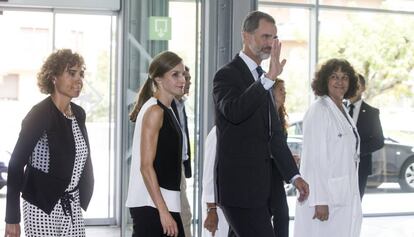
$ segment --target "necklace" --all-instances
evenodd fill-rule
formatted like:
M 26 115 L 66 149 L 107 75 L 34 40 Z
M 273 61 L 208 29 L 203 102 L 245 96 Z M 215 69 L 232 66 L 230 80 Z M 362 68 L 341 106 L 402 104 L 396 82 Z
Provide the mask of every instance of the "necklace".
M 73 114 L 70 103 L 66 111 L 64 112 L 63 113 L 65 117 L 73 117 Z

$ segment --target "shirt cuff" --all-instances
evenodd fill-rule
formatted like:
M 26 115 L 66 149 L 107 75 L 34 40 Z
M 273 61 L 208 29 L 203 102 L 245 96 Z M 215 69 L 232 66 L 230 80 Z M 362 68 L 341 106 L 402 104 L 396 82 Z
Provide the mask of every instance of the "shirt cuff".
M 300 174 L 296 174 L 298 175 L 292 176 L 294 177 L 290 180 L 293 185 L 296 179 L 301 177 Z
M 214 193 L 210 194 L 206 194 L 208 193 L 204 194 L 203 195 L 203 202 L 208 203 L 214 203 L 216 202 Z M 204 190 L 203 191 L 204 193 Z
M 260 80 L 265 90 L 269 90 L 274 84 L 276 82 L 264 76 L 264 73 L 260 78 Z

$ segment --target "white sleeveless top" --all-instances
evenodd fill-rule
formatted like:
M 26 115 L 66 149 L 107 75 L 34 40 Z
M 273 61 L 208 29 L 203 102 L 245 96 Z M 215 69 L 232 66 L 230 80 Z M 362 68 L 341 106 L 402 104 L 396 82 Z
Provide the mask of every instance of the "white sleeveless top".
M 156 208 L 156 207 L 146 187 L 142 176 L 140 170 L 141 157 L 140 156 L 141 132 L 143 117 L 147 110 L 152 106 L 157 104 L 157 98 L 151 97 L 142 107 L 137 117 L 135 125 L 132 148 L 132 157 L 130 174 L 129 183 L 128 194 L 126 202 L 126 207 L 135 207 L 150 206 Z M 172 212 L 181 212 L 180 197 L 180 192 L 166 189 L 160 187 L 160 191 L 169 211 Z

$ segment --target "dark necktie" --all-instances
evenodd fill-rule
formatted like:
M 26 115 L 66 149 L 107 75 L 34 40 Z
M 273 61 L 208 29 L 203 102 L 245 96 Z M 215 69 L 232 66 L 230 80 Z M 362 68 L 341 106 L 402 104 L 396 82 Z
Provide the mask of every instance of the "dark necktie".
M 353 112 L 355 105 L 354 104 L 350 104 L 349 107 L 349 114 L 352 119 L 353 117 Z
M 262 68 L 260 67 L 262 66 L 258 66 L 256 69 L 256 70 L 258 74 L 258 78 L 260 78 L 264 72 Z
M 352 119 L 353 117 L 353 112 L 355 105 L 353 104 L 351 104 L 347 107 L 349 107 L 349 114 Z M 358 149 L 359 139 L 356 131 L 354 127 L 353 130 L 353 132 L 355 136 L 356 140 L 356 149 Z
M 269 106 L 268 118 L 269 120 L 269 136 L 273 135 L 272 134 L 272 117 L 271 110 L 272 110 L 271 106 L 274 106 L 272 101 L 272 97 L 271 90 L 269 92 L 268 102 Z M 260 77 L 263 75 L 264 71 L 261 67 L 262 66 L 258 66 L 256 69 L 256 70 L 258 74 L 258 80 L 260 80 Z

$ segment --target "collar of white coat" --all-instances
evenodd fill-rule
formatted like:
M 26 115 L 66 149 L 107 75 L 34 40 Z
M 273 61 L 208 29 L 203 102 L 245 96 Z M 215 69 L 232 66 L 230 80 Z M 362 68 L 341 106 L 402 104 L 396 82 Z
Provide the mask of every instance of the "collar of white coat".
M 356 126 L 353 120 L 349 115 L 348 113 L 342 113 L 335 103 L 329 96 L 326 95 L 321 97 L 321 100 L 325 101 L 331 111 L 338 121 L 343 130 L 347 129 L 346 128 L 345 126 L 351 125 L 352 126 L 352 130 L 357 131 L 357 130 Z M 355 158 L 359 160 L 360 147 L 360 143 L 358 143 L 357 151 L 358 157 Z M 344 104 L 340 105 L 343 106 L 344 111 L 348 111 L 347 110 Z M 357 132 L 358 139 L 360 142 L 360 138 L 358 133 Z M 347 119 L 343 116 L 347 116 L 348 121 L 345 120 Z M 353 131 L 350 132 L 353 133 Z

